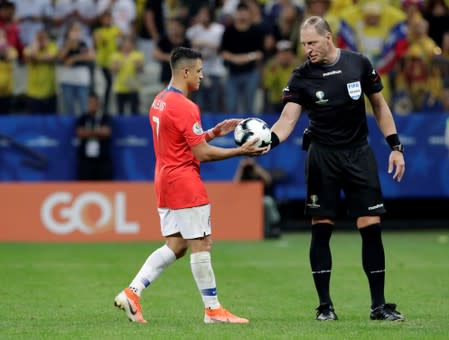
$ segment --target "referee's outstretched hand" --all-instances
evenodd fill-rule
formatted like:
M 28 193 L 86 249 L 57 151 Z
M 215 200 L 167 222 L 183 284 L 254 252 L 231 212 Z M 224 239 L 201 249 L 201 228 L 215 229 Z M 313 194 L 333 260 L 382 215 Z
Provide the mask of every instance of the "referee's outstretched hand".
M 393 179 L 399 182 L 401 181 L 405 172 L 405 162 L 404 158 L 403 153 L 402 153 L 398 151 L 391 151 L 389 158 L 388 169 L 388 173 L 392 173 L 394 169 L 395 171 L 393 177 Z

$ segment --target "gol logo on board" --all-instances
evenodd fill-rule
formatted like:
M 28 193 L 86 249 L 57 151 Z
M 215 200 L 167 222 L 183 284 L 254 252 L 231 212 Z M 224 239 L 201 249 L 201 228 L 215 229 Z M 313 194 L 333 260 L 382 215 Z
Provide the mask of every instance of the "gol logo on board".
M 126 195 L 122 192 L 117 192 L 113 197 L 109 197 L 102 193 L 96 192 L 88 192 L 82 193 L 76 196 L 68 192 L 55 192 L 46 198 L 41 207 L 41 220 L 45 227 L 50 231 L 56 234 L 67 234 L 72 232 L 78 230 L 86 234 L 90 234 L 107 231 L 113 229 L 119 234 L 134 234 L 139 232 L 140 228 L 139 223 L 126 221 Z

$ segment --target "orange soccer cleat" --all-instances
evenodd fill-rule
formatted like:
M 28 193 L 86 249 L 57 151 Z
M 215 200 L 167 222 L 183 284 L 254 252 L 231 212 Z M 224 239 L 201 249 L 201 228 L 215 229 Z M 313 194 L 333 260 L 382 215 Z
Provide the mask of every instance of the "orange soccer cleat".
M 222 307 L 217 308 L 219 309 L 213 309 L 207 308 L 205 309 L 204 322 L 207 323 L 225 323 L 244 324 L 249 323 L 249 320 L 244 318 L 239 317 L 235 315 L 234 315 L 224 308 Z
M 139 301 L 140 299 L 131 289 L 127 288 L 122 291 L 115 297 L 114 304 L 117 307 L 124 310 L 129 320 L 133 322 L 144 323 L 148 323 L 143 317 L 142 313 L 142 309 Z

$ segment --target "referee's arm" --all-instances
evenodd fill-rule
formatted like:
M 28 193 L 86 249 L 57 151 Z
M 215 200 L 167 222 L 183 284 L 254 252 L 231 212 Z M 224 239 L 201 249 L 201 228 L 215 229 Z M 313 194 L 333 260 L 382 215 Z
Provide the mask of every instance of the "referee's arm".
M 383 96 L 380 92 L 369 95 L 368 97 L 373 109 L 373 113 L 377 122 L 379 128 L 385 137 L 393 134 L 397 134 L 397 129 L 390 109 Z
M 395 138 L 400 145 L 399 137 L 397 135 L 397 130 L 391 111 L 382 94 L 380 93 L 374 93 L 368 96 L 372 106 L 374 115 L 378 125 L 384 136 L 388 141 L 390 136 Z M 394 170 L 393 179 L 399 182 L 402 180 L 405 172 L 405 163 L 402 151 L 398 152 L 393 150 L 390 154 L 388 162 L 388 173 L 392 173 Z M 389 143 L 392 148 L 394 146 Z
M 299 104 L 292 102 L 287 102 L 284 107 L 280 117 L 272 126 L 271 131 L 277 135 L 280 143 L 286 140 L 293 130 L 297 122 L 300 117 L 302 108 Z

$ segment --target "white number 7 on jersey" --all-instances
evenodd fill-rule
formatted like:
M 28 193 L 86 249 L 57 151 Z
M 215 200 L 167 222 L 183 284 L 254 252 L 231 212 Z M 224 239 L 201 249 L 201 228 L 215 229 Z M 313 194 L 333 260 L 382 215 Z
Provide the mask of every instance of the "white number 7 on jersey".
M 155 116 L 152 117 L 153 122 L 155 122 L 156 126 L 156 134 L 158 138 L 159 132 L 159 117 Z

